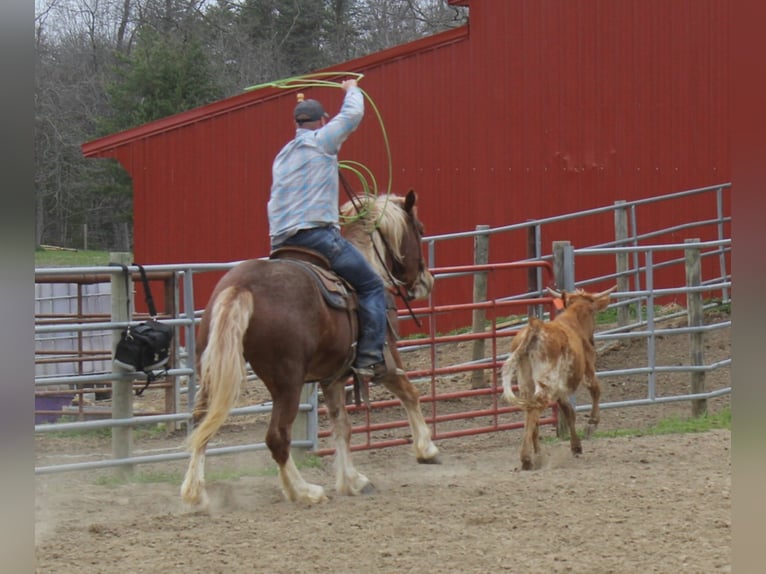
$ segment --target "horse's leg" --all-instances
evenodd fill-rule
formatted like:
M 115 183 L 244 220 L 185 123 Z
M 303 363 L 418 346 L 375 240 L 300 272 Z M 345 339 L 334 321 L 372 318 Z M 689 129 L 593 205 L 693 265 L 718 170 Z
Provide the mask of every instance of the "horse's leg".
M 406 376 L 402 375 L 390 378 L 384 381 L 384 386 L 394 394 L 401 402 L 407 415 L 413 439 L 413 450 L 419 463 L 438 463 L 439 450 L 432 441 L 430 430 L 422 413 L 419 400 L 419 393 Z
M 570 437 L 570 445 L 571 451 L 574 455 L 578 455 L 582 453 L 581 441 L 576 429 L 576 414 L 574 409 L 568 399 L 557 399 L 557 403 L 566 420 L 568 426 Z
M 534 425 L 532 434 L 532 438 L 533 452 L 538 455 L 540 451 L 539 434 L 539 420 L 538 423 Z
M 432 464 L 440 462 L 438 458 L 439 450 L 431 439 L 431 433 L 422 413 L 419 398 L 419 394 L 417 390 L 405 375 L 386 378 L 383 382 L 384 386 L 400 400 L 406 412 L 413 438 L 413 449 L 418 462 Z M 403 362 L 394 341 L 389 340 L 389 348 L 397 366 L 403 370 Z
M 322 388 L 332 427 L 335 446 L 336 491 L 341 494 L 348 495 L 357 495 L 370 490 L 372 486 L 368 478 L 364 475 L 358 472 L 351 461 L 350 441 L 351 437 L 351 422 L 345 407 L 345 384 L 342 379 Z
M 290 447 L 293 422 L 297 416 L 300 399 L 300 394 L 303 383 L 301 378 L 291 378 L 295 383 L 286 384 L 277 389 L 273 385 L 269 385 L 273 401 L 272 413 L 265 441 L 279 469 L 280 484 L 285 497 L 292 502 L 299 502 L 314 504 L 327 500 L 322 486 L 309 483 L 304 480 L 293 460 Z

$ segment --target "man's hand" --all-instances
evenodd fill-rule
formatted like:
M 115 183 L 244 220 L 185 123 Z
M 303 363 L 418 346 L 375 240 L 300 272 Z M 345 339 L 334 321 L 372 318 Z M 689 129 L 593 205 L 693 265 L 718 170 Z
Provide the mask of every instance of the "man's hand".
M 355 79 L 347 79 L 347 80 L 342 81 L 341 86 L 344 91 L 348 91 L 350 88 L 358 86 L 357 85 L 357 80 Z

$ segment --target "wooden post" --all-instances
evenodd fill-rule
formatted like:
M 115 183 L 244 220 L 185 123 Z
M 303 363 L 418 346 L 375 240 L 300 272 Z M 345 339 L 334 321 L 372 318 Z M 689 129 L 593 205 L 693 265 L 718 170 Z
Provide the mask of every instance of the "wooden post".
M 685 251 L 686 281 L 687 287 L 699 287 L 701 283 L 701 274 L 700 251 L 699 247 L 687 247 Z M 695 292 L 687 294 L 687 308 L 688 324 L 689 328 L 702 326 L 704 322 L 702 296 L 700 292 Z M 693 332 L 689 334 L 690 350 L 690 365 L 695 366 L 700 366 L 704 364 L 703 356 L 704 342 L 704 336 L 702 332 Z M 705 389 L 705 372 L 691 372 L 691 394 L 704 393 Z M 692 403 L 692 417 L 699 417 L 707 414 L 707 399 L 694 399 Z M 699 243 L 699 238 L 685 240 L 685 243 Z
M 128 286 L 126 290 L 125 278 L 122 273 L 116 273 L 111 275 L 111 317 L 114 322 L 130 321 L 130 314 L 128 310 L 130 306 L 132 287 L 132 279 L 128 276 Z M 133 418 L 133 379 L 115 378 L 112 383 L 112 419 Z M 132 451 L 132 427 L 122 426 L 112 428 L 112 441 L 113 459 L 130 458 Z M 130 265 L 132 257 L 130 253 L 122 252 L 110 253 L 110 263 Z M 120 336 L 122 329 L 114 329 L 112 339 L 112 351 L 113 355 Z M 119 473 L 126 475 L 132 473 L 134 469 L 133 465 L 116 467 Z M 113 364 L 113 374 L 122 375 L 126 370 Z
M 615 201 L 616 208 L 614 212 L 615 238 L 617 246 L 626 246 L 628 237 L 628 218 L 624 200 Z M 617 290 L 621 292 L 625 292 L 629 291 L 629 278 L 628 274 L 629 266 L 629 254 L 625 252 L 616 253 Z M 625 305 L 620 305 L 617 309 L 617 320 L 619 326 L 626 326 L 629 322 L 629 307 Z
M 479 234 L 474 236 L 474 265 L 484 265 L 488 264 L 489 238 L 488 234 Z M 485 302 L 487 298 L 487 271 L 473 274 L 473 303 Z M 486 327 L 486 313 L 484 309 L 474 309 L 472 313 L 472 333 L 477 334 L 484 334 Z M 484 360 L 485 352 L 485 339 L 481 338 L 473 340 L 472 361 Z M 471 389 L 484 388 L 485 384 L 484 370 L 472 370 Z M 480 231 L 489 229 L 489 225 L 477 225 L 475 230 Z
M 552 249 L 553 257 L 553 269 L 556 286 L 558 290 L 574 291 L 574 256 L 572 247 L 569 241 L 554 241 Z M 557 436 L 564 439 L 569 438 L 569 431 L 568 426 L 564 417 L 557 417 Z M 577 402 L 573 393 L 568 399 L 574 408 Z
M 552 249 L 553 257 L 553 270 L 555 283 L 558 290 L 574 291 L 574 258 L 573 249 L 569 241 L 554 241 Z

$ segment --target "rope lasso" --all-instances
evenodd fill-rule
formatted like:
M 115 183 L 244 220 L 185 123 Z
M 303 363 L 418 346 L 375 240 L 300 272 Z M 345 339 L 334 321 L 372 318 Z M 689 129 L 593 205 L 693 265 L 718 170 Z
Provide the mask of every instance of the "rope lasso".
M 346 225 L 358 220 L 368 214 L 360 204 L 344 175 L 342 170 L 348 170 L 355 174 L 361 182 L 365 195 L 377 197 L 378 193 L 377 181 L 369 168 L 359 162 L 348 160 L 339 161 L 339 178 L 357 213 L 355 216 L 341 216 L 341 225 Z M 365 76 L 361 73 L 347 72 L 316 72 L 311 74 L 301 75 L 247 87 L 244 91 L 251 91 L 267 87 L 282 89 L 297 89 L 315 87 L 328 87 L 341 88 L 342 84 L 337 81 L 326 80 L 321 78 L 355 77 L 358 83 Z M 391 193 L 393 171 L 390 144 L 382 117 L 376 104 L 365 90 L 359 88 L 364 97 L 374 111 L 381 129 L 387 158 L 388 170 L 388 183 L 385 196 L 387 205 Z M 401 290 L 401 284 L 392 274 L 373 241 L 373 248 L 384 269 L 388 273 L 390 283 L 395 287 L 396 293 L 404 302 L 416 324 L 420 328 L 421 324 Z M 387 250 L 391 250 L 384 235 L 379 234 Z M 376 229 L 386 207 L 384 204 L 381 214 L 375 224 Z M 304 100 L 304 94 L 298 92 L 297 97 L 299 102 Z M 366 176 L 373 182 L 371 187 Z
M 342 84 L 334 79 L 341 77 L 354 77 L 359 83 L 365 74 L 354 72 L 337 72 L 317 72 L 278 80 L 255 85 L 245 88 L 245 91 L 252 91 L 268 87 L 282 89 L 302 89 L 316 87 L 322 87 L 341 88 Z M 365 195 L 371 195 L 375 197 L 379 195 L 378 183 L 372 172 L 367 166 L 352 160 L 342 160 L 338 162 L 340 168 L 352 172 L 360 181 Z M 387 158 L 388 172 L 388 181 L 385 194 L 387 202 L 391 193 L 393 170 L 390 144 L 381 114 L 377 106 L 367 92 L 359 88 L 365 99 L 373 110 L 380 126 Z M 359 213 L 353 216 L 341 216 L 341 225 L 346 225 L 363 217 L 367 213 Z M 303 94 L 299 93 L 297 101 L 301 101 Z M 324 78 L 333 78 L 332 80 Z

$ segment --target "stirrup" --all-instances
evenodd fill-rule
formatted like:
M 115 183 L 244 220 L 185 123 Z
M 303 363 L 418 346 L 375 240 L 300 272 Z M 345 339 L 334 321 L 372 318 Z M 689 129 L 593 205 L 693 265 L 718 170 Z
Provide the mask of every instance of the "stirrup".
M 352 367 L 351 369 L 353 374 L 354 384 L 353 388 L 356 407 L 360 407 L 362 400 L 369 409 L 369 385 L 381 384 L 385 379 L 395 376 L 403 376 L 407 373 L 403 370 L 397 367 L 392 370 L 387 370 L 384 360 L 367 367 Z
M 391 369 L 387 368 L 385 361 L 381 361 L 366 367 L 352 367 L 352 370 L 356 378 L 369 380 L 368 381 L 373 384 L 378 384 L 388 377 L 398 376 L 402 376 L 406 374 L 401 368 L 395 367 Z

